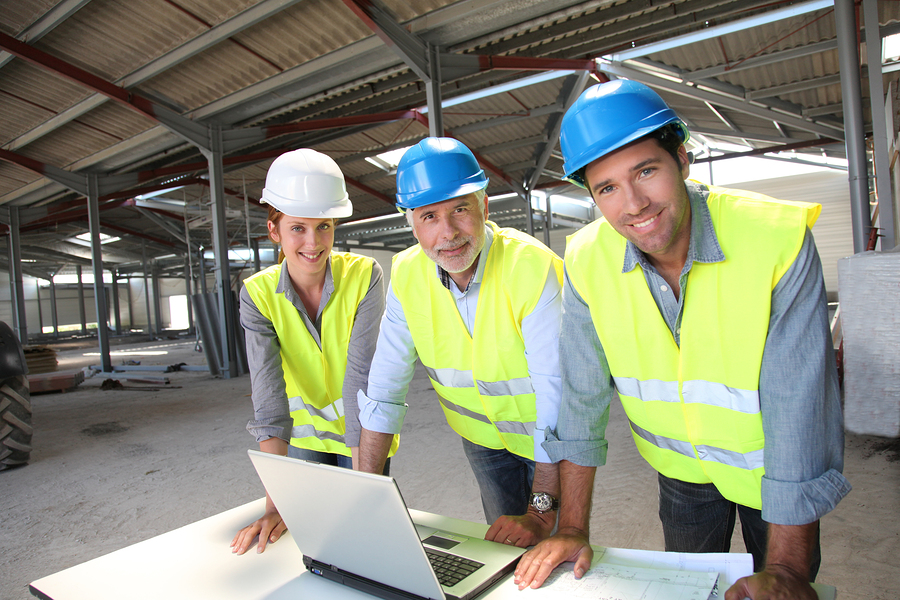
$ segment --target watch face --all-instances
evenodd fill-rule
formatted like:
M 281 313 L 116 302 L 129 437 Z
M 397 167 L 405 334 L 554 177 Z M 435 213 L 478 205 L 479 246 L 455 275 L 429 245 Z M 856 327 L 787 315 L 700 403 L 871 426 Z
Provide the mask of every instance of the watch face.
M 543 513 L 549 511 L 558 509 L 558 502 L 553 496 L 546 492 L 540 492 L 538 493 L 533 493 L 531 497 L 531 506 L 540 513 Z
M 540 494 L 535 496 L 533 502 L 533 506 L 538 510 L 543 512 L 550 510 L 552 504 L 552 500 L 548 495 L 544 494 Z

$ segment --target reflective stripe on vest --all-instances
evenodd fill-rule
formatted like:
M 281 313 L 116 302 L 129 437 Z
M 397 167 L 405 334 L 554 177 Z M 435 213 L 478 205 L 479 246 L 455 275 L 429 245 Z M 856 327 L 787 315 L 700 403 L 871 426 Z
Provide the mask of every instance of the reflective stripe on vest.
M 306 404 L 300 396 L 296 396 L 288 399 L 290 411 L 292 412 L 300 410 L 305 410 L 311 415 L 322 419 L 331 422 L 337 421 L 344 416 L 343 398 L 339 398 L 332 403 L 322 408 L 318 408 L 310 404 Z
M 763 475 L 764 438 L 758 389 L 759 371 L 768 332 L 772 290 L 797 257 L 807 228 L 813 226 L 821 207 L 813 204 L 782 202 L 751 193 L 738 196 L 715 188 L 705 198 L 725 260 L 715 263 L 694 262 L 682 291 L 685 297 L 681 323 L 680 348 L 659 312 L 640 266 L 624 274 L 620 271 L 627 241 L 604 220 L 594 222 L 568 238 L 565 266 L 572 285 L 588 305 L 616 387 L 630 421 L 636 445 L 649 464 L 668 477 L 694 483 L 714 483 L 725 498 L 745 506 L 761 508 L 761 479 Z
M 745 470 L 752 470 L 763 467 L 764 450 L 753 451 L 743 454 L 724 449 L 706 445 L 694 446 L 686 442 L 653 434 L 637 425 L 629 420 L 633 433 L 657 447 L 676 452 L 689 458 L 710 461 Z
M 291 433 L 292 439 L 298 439 L 302 440 L 306 438 L 314 438 L 322 442 L 331 442 L 341 444 L 345 444 L 345 439 L 343 435 L 327 431 L 320 430 L 310 424 L 294 426 Z
M 245 280 L 245 287 L 262 315 L 270 320 L 278 338 L 281 362 L 293 425 L 290 443 L 296 447 L 323 452 L 350 456 L 350 451 L 344 442 L 345 424 L 342 396 L 350 339 L 358 307 L 368 292 L 372 278 L 373 259 L 349 253 L 333 252 L 329 258 L 334 290 L 321 314 L 321 349 L 310 334 L 299 310 L 281 293 L 276 292 L 285 263 L 270 267 Z M 391 456 L 396 451 L 399 439 L 395 435 L 390 452 Z
M 432 380 L 446 387 L 453 388 L 468 388 L 477 387 L 481 396 L 508 396 L 535 393 L 529 377 L 525 377 L 501 381 L 488 382 L 474 379 L 472 371 L 466 371 L 454 369 L 434 369 L 430 367 L 425 367 L 427 373 Z
M 470 336 L 451 292 L 440 283 L 434 264 L 417 245 L 395 256 L 390 283 L 401 305 L 420 360 L 425 367 L 437 393 L 449 425 L 461 436 L 476 444 L 493 449 L 505 448 L 515 454 L 532 459 L 534 451 L 533 431 L 536 419 L 535 396 L 525 357 L 521 326 L 522 319 L 533 311 L 542 294 L 550 269 L 561 281 L 562 263 L 558 256 L 533 238 L 514 230 L 500 229 L 488 221 L 494 235 L 487 257 L 476 310 L 474 337 Z
M 685 403 L 694 403 L 720 407 L 748 414 L 760 413 L 758 390 L 743 390 L 730 387 L 720 383 L 697 380 L 683 382 L 682 395 Z M 622 394 L 646 401 L 681 402 L 677 381 L 669 381 L 651 380 L 641 381 L 635 378 L 614 377 L 616 388 Z
M 500 431 L 504 433 L 529 436 L 532 435 L 536 422 L 523 423 L 514 421 L 502 421 L 492 422 L 487 416 L 469 410 L 459 406 L 440 396 L 439 400 L 444 409 L 487 424 L 492 424 Z

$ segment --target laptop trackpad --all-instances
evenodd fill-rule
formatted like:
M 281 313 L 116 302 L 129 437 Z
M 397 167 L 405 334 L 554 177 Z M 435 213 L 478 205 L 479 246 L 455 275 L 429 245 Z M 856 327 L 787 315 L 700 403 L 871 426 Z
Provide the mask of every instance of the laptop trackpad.
M 459 539 L 451 539 L 451 536 L 447 535 L 434 534 L 423 540 L 421 543 L 443 549 L 448 550 L 453 548 L 463 541 Z

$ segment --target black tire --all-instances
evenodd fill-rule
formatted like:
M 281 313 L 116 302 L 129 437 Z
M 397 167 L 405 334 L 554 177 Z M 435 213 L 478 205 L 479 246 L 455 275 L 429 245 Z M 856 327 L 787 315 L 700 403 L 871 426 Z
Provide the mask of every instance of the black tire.
M 32 410 L 30 400 L 30 394 L 26 377 L 22 375 L 5 379 L 0 386 L 0 471 L 27 464 L 31 453 L 31 441 L 33 432 L 32 423 Z

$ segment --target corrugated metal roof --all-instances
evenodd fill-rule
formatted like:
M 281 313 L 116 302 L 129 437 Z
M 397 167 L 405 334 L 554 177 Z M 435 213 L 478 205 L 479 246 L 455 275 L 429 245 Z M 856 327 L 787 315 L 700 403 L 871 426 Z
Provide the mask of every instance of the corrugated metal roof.
M 111 83 L 127 80 L 137 94 L 185 116 L 185 122 L 222 125 L 226 139 L 250 125 L 286 124 L 412 109 L 426 105 L 425 83 L 341 0 L 145 0 L 92 0 L 29 44 Z M 841 104 L 840 84 L 823 82 L 839 73 L 836 44 L 799 57 L 784 53 L 835 40 L 833 13 L 827 9 L 678 46 L 621 64 L 642 74 L 698 133 L 697 139 L 731 139 L 759 147 L 775 145 L 779 139 L 810 141 L 830 130 L 840 135 L 840 112 L 808 118 L 802 110 Z M 401 29 L 438 44 L 448 53 L 567 59 L 593 57 L 705 30 L 789 6 L 764 0 L 679 0 L 658 2 L 543 0 L 390 0 L 381 4 Z M 203 167 L 179 170 L 179 165 L 205 162 L 198 148 L 150 118 L 114 101 L 96 102 L 93 90 L 16 57 L 0 66 L 0 144 L 5 150 L 61 168 L 122 173 L 161 169 L 161 174 L 131 185 L 140 189 L 179 177 L 202 175 Z M 425 123 L 406 118 L 393 122 L 342 126 L 332 121 L 321 129 L 231 141 L 225 154 L 226 186 L 258 199 L 268 166 L 278 152 L 302 146 L 318 148 L 338 160 L 347 177 L 357 184 L 348 186 L 356 209 L 353 219 L 391 210 L 384 200 L 393 198 L 394 176 L 363 160 L 366 155 L 419 140 L 429 132 Z M 444 112 L 444 126 L 492 164 L 490 193 L 505 193 L 522 185 L 556 120 L 565 78 L 560 78 L 457 104 Z M 78 195 L 21 166 L 0 161 L 0 204 L 37 205 L 72 200 Z M 449 100 L 526 77 L 539 71 L 494 70 L 445 78 L 441 95 Z M 18 36 L 56 5 L 48 0 L 20 0 L 0 13 L 0 31 Z M 700 70 L 723 67 L 700 87 L 687 84 L 670 91 L 663 83 Z M 563 168 L 555 138 L 551 155 L 537 183 L 552 186 Z M 775 117 L 795 112 L 798 120 L 776 127 L 768 116 L 750 109 L 772 104 Z M 878 4 L 883 26 L 900 20 L 900 2 Z M 170 194 L 173 199 L 208 198 L 208 187 L 196 184 Z M 174 240 L 164 229 L 139 218 L 131 224 L 161 239 Z M 711 89 L 730 100 L 711 109 L 697 91 Z M 768 99 L 765 89 L 805 82 L 810 89 L 781 91 Z M 780 59 L 760 67 L 742 68 L 742 61 L 766 57 Z M 109 214 L 124 218 L 135 207 L 122 207 Z M 229 162 L 243 155 L 259 155 L 255 162 Z M 210 232 L 196 231 L 197 239 L 208 245 Z M 243 200 L 229 197 L 224 201 L 242 210 Z

